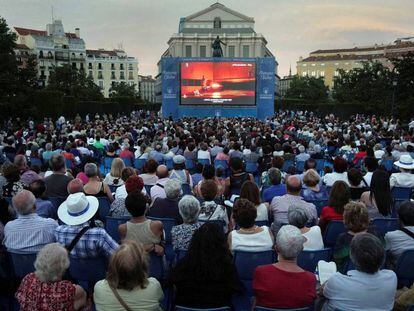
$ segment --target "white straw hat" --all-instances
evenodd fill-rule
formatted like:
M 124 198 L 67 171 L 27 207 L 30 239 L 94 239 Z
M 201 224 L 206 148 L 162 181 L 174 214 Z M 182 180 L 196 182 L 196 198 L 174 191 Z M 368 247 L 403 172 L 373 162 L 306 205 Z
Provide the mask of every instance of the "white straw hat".
M 401 155 L 399 160 L 395 162 L 394 163 L 395 166 L 405 169 L 410 169 L 408 170 L 414 169 L 414 161 L 411 156 L 407 154 L 402 154 L 404 155 Z
M 97 198 L 93 196 L 87 196 L 83 193 L 76 193 L 68 196 L 65 202 L 64 202 L 59 206 L 57 214 L 59 219 L 63 222 L 68 225 L 79 225 L 84 223 L 91 219 L 95 215 L 98 210 L 99 206 L 99 202 Z

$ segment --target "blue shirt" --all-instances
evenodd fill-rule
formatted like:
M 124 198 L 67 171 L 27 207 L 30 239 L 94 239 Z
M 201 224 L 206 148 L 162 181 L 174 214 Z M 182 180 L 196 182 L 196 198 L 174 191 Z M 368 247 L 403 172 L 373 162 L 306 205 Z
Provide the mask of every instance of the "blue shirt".
M 393 271 L 383 269 L 374 274 L 369 274 L 355 270 L 348 271 L 346 276 L 338 272 L 330 277 L 326 283 L 323 294 L 329 301 L 324 305 L 323 310 L 353 310 L 376 311 L 388 311 L 393 309 L 394 302 L 397 284 L 397 279 L 396 275 Z
M 39 198 L 37 198 L 36 201 L 35 206 L 36 204 L 36 212 L 40 217 L 47 218 L 51 218 L 56 219 L 56 210 L 52 203 L 48 200 L 43 200 Z
M 55 242 L 55 237 L 54 232 L 58 224 L 55 220 L 48 218 L 43 218 L 35 213 L 32 213 L 28 215 L 19 215 L 18 218 L 7 223 L 4 229 L 4 233 L 5 237 L 3 243 L 9 251 L 15 251 L 25 253 L 37 253 L 44 245 Z
M 71 252 L 70 255 L 76 258 L 93 258 L 101 256 L 109 257 L 119 246 L 108 234 L 103 228 L 95 227 L 87 230 L 82 236 Z M 87 223 L 75 226 L 63 225 L 56 227 L 55 233 L 56 241 L 65 246 L 69 245 L 76 236 Z
M 264 202 L 266 202 L 270 203 L 274 197 L 278 196 L 282 196 L 286 194 L 286 188 L 284 184 L 280 184 L 278 185 L 274 185 L 268 188 L 263 191 L 263 198 Z
M 325 186 L 320 186 L 320 188 L 318 192 L 311 190 L 313 189 L 306 188 L 302 189 L 301 194 L 305 201 L 324 200 L 328 200 L 329 196 Z

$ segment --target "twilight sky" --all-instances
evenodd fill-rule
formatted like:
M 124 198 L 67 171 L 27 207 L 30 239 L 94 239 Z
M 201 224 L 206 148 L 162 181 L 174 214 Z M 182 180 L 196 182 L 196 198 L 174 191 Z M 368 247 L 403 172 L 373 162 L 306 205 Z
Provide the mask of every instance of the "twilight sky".
M 220 2 L 230 8 L 255 18 L 255 30 L 266 37 L 270 49 L 279 63 L 279 76 L 288 74 L 290 63 L 294 74 L 296 71 L 296 62 L 300 56 L 306 56 L 312 51 L 319 49 L 361 46 L 369 44 L 393 42 L 396 38 L 414 36 L 414 0 L 409 0 L 221 0 Z M 9 25 L 38 29 L 44 29 L 51 19 L 51 9 L 53 5 L 55 18 L 62 19 L 66 32 L 73 32 L 75 27 L 80 27 L 81 37 L 85 40 L 87 48 L 116 48 L 121 44 L 128 54 L 138 58 L 140 74 L 157 74 L 156 63 L 167 47 L 167 41 L 173 33 L 177 32 L 179 19 L 201 10 L 215 2 L 214 0 L 0 0 L 0 16 L 5 17 Z

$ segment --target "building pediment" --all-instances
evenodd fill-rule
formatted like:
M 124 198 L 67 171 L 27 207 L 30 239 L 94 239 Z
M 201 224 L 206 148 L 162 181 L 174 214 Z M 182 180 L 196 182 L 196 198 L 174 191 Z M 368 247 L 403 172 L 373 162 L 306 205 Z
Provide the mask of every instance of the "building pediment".
M 209 21 L 213 21 L 215 17 L 219 17 L 223 20 L 231 21 L 250 22 L 254 22 L 254 19 L 245 15 L 235 11 L 219 3 L 214 3 L 214 4 L 205 9 L 188 16 L 184 18 L 185 22 Z

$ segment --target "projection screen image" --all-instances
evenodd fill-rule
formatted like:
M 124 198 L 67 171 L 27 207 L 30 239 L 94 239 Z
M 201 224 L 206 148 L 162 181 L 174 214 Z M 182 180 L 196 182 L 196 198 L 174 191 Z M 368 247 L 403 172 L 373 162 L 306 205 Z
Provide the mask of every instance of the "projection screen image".
M 183 62 L 181 65 L 181 105 L 255 105 L 256 70 L 254 62 Z

